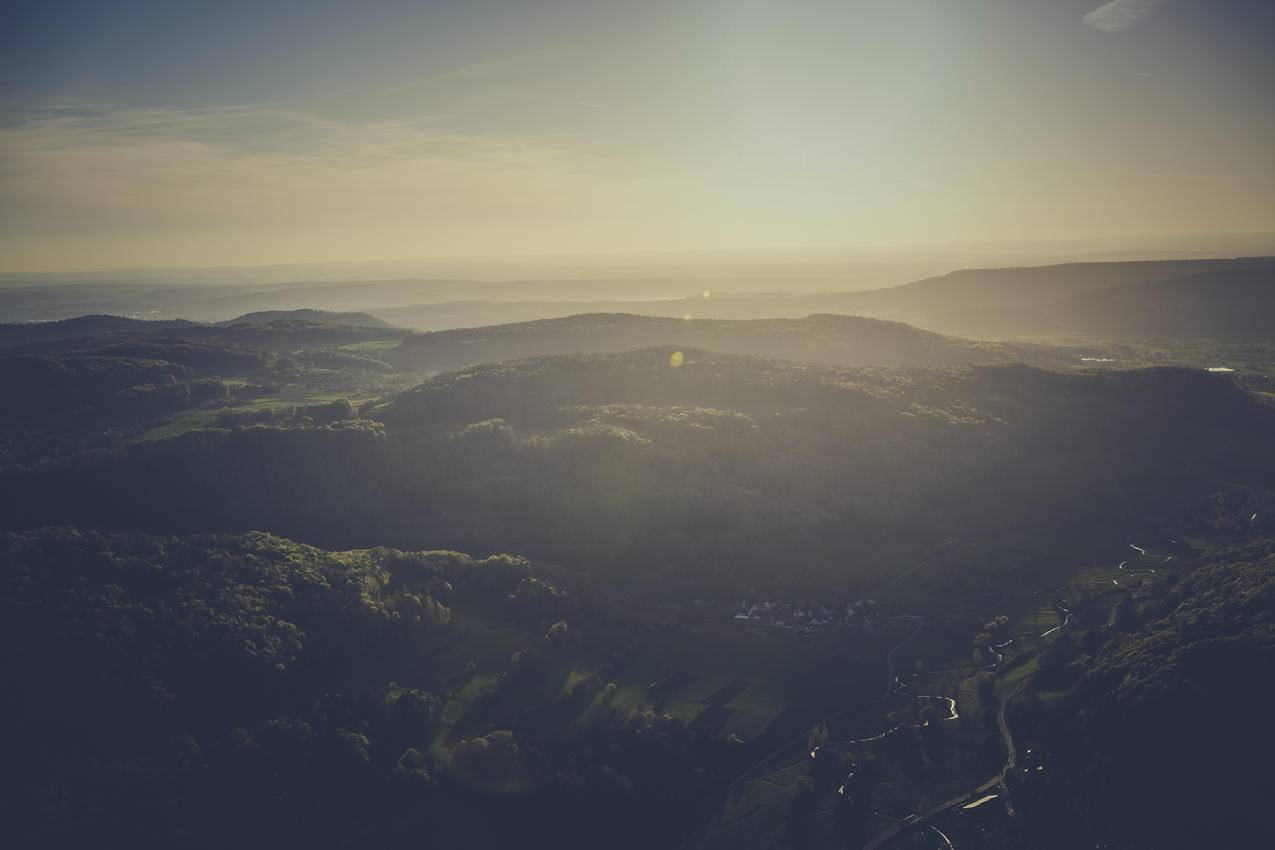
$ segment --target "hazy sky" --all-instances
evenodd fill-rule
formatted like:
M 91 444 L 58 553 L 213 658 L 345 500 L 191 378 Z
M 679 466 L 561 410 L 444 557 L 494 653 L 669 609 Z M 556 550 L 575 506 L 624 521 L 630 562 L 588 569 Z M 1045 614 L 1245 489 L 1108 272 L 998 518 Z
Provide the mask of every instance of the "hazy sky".
M 802 244 L 874 244 L 1275 230 L 1275 2 L 1268 0 L 804 0 L 723 2 L 476 0 L 397 2 L 131 0 L 6 2 L 0 5 L 0 270 L 98 266 L 214 264 Z

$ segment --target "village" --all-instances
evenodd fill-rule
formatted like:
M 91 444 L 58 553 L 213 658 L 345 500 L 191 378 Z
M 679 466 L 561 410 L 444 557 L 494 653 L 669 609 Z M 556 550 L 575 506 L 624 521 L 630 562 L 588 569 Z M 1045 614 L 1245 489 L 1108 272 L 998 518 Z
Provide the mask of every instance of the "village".
M 788 630 L 809 635 L 828 629 L 848 629 L 875 637 L 881 633 L 884 626 L 874 600 L 859 600 L 840 607 L 830 607 L 814 603 L 794 604 L 786 602 L 765 601 L 752 603 L 746 600 L 741 602 L 733 620 Z

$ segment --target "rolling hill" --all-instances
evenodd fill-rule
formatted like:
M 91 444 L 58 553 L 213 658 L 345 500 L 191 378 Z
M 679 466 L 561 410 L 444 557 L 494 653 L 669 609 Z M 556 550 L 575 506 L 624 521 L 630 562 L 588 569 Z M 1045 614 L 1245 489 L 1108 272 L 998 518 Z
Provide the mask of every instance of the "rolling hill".
M 1164 515 L 1197 508 L 1199 499 L 1226 481 L 1269 475 L 1272 413 L 1225 378 L 1181 369 L 1065 375 L 1020 365 L 937 370 L 857 369 L 688 350 L 676 369 L 663 347 L 618 354 L 541 357 L 450 372 L 360 409 L 359 418 L 321 427 L 255 427 L 209 430 L 4 476 L 3 491 L 21 495 L 1 513 L 12 528 L 63 522 L 153 531 L 231 531 L 266 527 L 323 546 L 438 546 L 476 552 L 507 550 L 638 580 L 657 567 L 691 583 L 705 557 L 743 582 L 777 581 L 776 563 L 804 573 L 868 582 L 878 567 L 849 554 L 892 540 L 941 542 L 950 537 L 975 539 L 999 528 L 1052 521 L 1061 516 Z
M 1275 339 L 1275 268 L 1250 268 L 1209 271 L 1161 281 L 1083 291 L 1056 302 L 1050 308 L 1051 317 L 1064 325 L 1094 333 L 1127 334 L 1149 337 L 1197 337 Z
M 939 332 L 991 337 L 1061 333 L 1141 335 L 1167 338 L 1210 335 L 1270 337 L 1275 327 L 1267 318 L 1275 280 L 1275 258 L 1076 263 L 1035 267 L 966 269 L 897 286 L 865 291 L 837 291 L 834 281 L 827 281 L 827 291 L 732 292 L 728 281 L 704 294 L 637 300 L 507 300 L 507 296 L 432 302 L 373 310 L 376 316 L 397 325 L 421 330 L 437 330 L 561 317 L 582 313 L 628 313 L 679 318 L 714 319 L 796 318 L 823 313 L 864 316 L 901 322 Z
M 1029 268 L 962 270 L 898 287 L 847 296 L 846 302 L 867 314 L 903 320 L 923 327 L 976 334 L 1001 335 L 1059 332 L 1141 334 L 1152 336 L 1201 335 L 1269 335 L 1275 328 L 1275 311 L 1266 310 L 1264 316 L 1247 316 L 1248 311 L 1269 305 L 1275 297 L 1275 258 L 1248 258 L 1231 260 L 1197 260 L 1070 264 Z
M 117 316 L 95 315 L 52 321 L 0 325 L 0 355 L 19 353 L 40 353 L 106 344 L 116 337 L 166 337 L 174 339 L 196 339 L 224 344 L 291 349 L 347 344 L 377 340 L 398 340 L 410 333 L 365 313 L 337 313 L 308 309 L 247 314 L 224 322 L 209 324 L 182 320 L 154 321 Z
M 42 322 L 0 324 L 0 348 L 43 342 L 117 334 L 147 334 L 171 332 L 194 326 L 195 323 L 180 320 L 164 321 L 152 321 L 109 315 L 87 315 L 74 318 Z
M 842 365 L 937 366 L 963 366 L 981 363 L 1031 362 L 1046 365 L 1060 365 L 1068 359 L 1041 348 L 1032 349 L 946 337 L 899 323 L 851 316 L 814 315 L 799 319 L 769 319 L 751 320 L 683 319 L 622 314 L 589 313 L 562 318 L 420 334 L 404 339 L 388 358 L 401 369 L 431 373 L 480 364 L 544 355 L 606 353 L 666 345 Z
M 389 382 L 402 387 L 389 364 L 377 358 L 378 349 L 392 346 L 411 332 L 374 322 L 371 326 L 339 323 L 358 316 L 336 316 L 305 311 L 306 318 L 271 318 L 222 325 L 152 322 L 100 316 L 34 325 L 6 326 L 28 341 L 0 348 L 0 379 L 10 403 L 0 420 L 0 467 L 36 463 L 49 458 L 126 443 L 153 432 L 161 434 L 196 428 L 228 415 L 268 417 L 295 409 L 305 416 L 327 417 L 314 407 L 382 393 Z
M 388 327 L 389 323 L 363 312 L 337 312 L 306 308 L 299 308 L 290 310 L 273 310 L 246 313 L 237 317 L 217 324 L 228 326 L 247 324 L 260 325 L 280 321 L 302 321 L 317 324 L 369 327 Z

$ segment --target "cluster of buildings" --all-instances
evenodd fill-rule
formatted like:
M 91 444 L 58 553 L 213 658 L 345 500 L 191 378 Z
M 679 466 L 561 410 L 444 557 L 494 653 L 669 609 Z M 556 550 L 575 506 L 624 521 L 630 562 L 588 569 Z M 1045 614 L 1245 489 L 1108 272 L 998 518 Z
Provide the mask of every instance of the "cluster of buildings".
M 765 601 L 752 603 L 746 600 L 741 603 L 732 619 L 810 634 L 823 629 L 832 627 L 853 629 L 871 635 L 877 635 L 883 626 L 874 600 L 859 600 L 841 607 L 830 608 L 822 604 L 795 604 L 784 602 Z

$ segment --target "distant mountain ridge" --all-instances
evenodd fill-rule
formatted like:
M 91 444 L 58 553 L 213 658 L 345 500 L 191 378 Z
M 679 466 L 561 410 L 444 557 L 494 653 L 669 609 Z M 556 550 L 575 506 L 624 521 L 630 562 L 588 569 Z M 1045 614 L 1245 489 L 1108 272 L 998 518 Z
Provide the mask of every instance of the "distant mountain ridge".
M 1270 304 L 1275 296 L 1275 258 L 1261 257 L 1226 260 L 1188 260 L 1111 263 L 1083 263 L 1023 268 L 963 270 L 897 287 L 851 295 L 846 300 L 864 312 L 952 332 L 1003 334 L 1060 331 L 1122 333 L 1141 333 L 1155 336 L 1268 334 L 1275 330 L 1275 311 L 1267 311 L 1265 317 L 1246 315 L 1253 307 Z M 1135 301 L 1140 312 L 1135 314 L 1115 309 L 1122 303 L 1131 308 Z
M 488 282 L 457 280 L 399 280 L 298 283 L 256 288 L 221 287 L 196 294 L 172 287 L 133 292 L 139 312 L 216 318 L 215 325 L 201 326 L 179 320 L 150 321 L 100 314 L 101 301 L 77 296 L 95 305 L 88 316 L 42 323 L 0 325 L 0 347 L 107 333 L 145 333 L 176 328 L 271 324 L 280 321 L 363 327 L 393 326 L 432 331 L 562 318 L 585 313 L 625 313 L 672 318 L 715 319 L 794 319 L 827 312 L 897 321 L 940 333 L 988 337 L 1073 333 L 1174 338 L 1196 336 L 1275 337 L 1275 257 L 1244 258 L 1075 263 L 1047 266 L 965 269 L 888 288 L 854 289 L 852 281 L 824 280 L 825 292 L 781 278 L 766 283 L 772 291 L 757 291 L 758 280 L 673 281 L 632 279 Z M 235 307 L 252 310 L 227 321 Z
M 171 320 L 151 321 L 111 315 L 86 315 L 81 317 L 44 322 L 0 324 L 0 348 L 31 343 L 123 333 L 159 333 L 185 327 L 194 327 L 196 323 L 183 320 Z
M 92 315 L 46 322 L 0 324 L 0 350 L 25 346 L 121 336 L 166 336 L 180 338 L 216 339 L 232 344 L 267 344 L 289 335 L 299 339 L 304 335 L 327 337 L 337 333 L 366 338 L 370 335 L 391 338 L 408 333 L 365 313 L 342 313 L 308 309 L 291 311 L 275 311 L 247 314 L 225 322 L 210 324 L 181 320 L 147 320 L 111 315 Z
M 654 298 L 640 301 L 454 300 L 372 310 L 381 319 L 419 330 L 439 330 L 561 317 L 582 313 L 630 313 L 669 317 L 689 315 L 696 319 L 791 319 L 823 313 L 864 316 L 900 322 L 942 333 L 994 337 L 1024 334 L 1079 333 L 1169 337 L 1194 336 L 1275 336 L 1275 310 L 1268 309 L 1275 286 L 1275 257 L 1251 258 L 1079 263 L 1031 267 L 966 269 L 893 287 L 863 291 L 773 292 L 710 291 L 708 297 Z M 1121 303 L 1133 296 L 1118 294 L 1132 287 L 1143 287 L 1135 312 L 1124 312 Z
M 1275 337 L 1275 271 L 1260 268 L 1238 270 L 1213 270 L 1169 280 L 1079 292 L 1053 305 L 1052 313 L 1069 324 L 1098 332 L 1123 333 L 1161 337 Z

